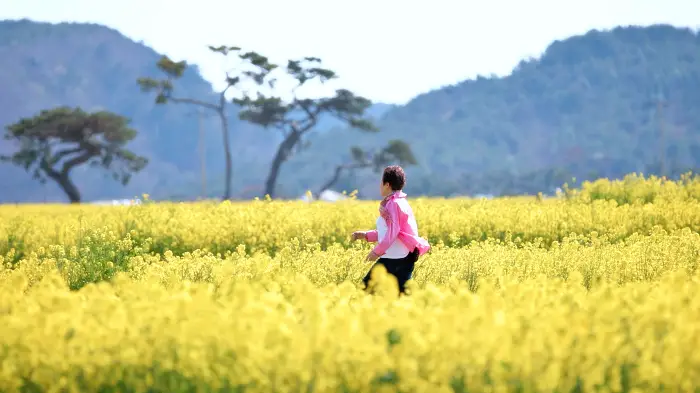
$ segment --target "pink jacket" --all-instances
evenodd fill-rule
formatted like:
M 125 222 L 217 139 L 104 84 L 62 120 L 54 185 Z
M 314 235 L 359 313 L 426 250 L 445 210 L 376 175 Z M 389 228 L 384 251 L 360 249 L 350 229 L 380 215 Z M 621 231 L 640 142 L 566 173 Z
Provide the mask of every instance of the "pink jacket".
M 408 223 L 408 218 L 414 215 L 410 206 L 406 203 L 399 203 L 398 200 L 406 198 L 406 193 L 399 191 L 388 196 L 381 202 L 379 210 L 380 214 L 385 220 L 387 224 L 387 232 L 381 242 L 376 245 L 373 250 L 375 254 L 381 257 L 392 244 L 397 239 L 403 242 L 409 250 L 418 249 L 420 256 L 431 250 L 428 241 L 418 236 L 418 235 Z M 378 242 L 378 232 L 375 230 L 365 232 L 366 241 L 371 242 Z

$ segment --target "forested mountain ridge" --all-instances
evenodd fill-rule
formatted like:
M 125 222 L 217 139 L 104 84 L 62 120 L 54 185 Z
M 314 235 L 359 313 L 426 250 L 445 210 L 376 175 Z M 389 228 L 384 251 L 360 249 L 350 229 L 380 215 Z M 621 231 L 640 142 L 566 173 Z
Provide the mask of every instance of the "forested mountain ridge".
M 619 27 L 610 31 L 591 31 L 587 34 L 552 43 L 540 58 L 521 61 L 509 76 L 469 80 L 420 95 L 405 105 L 389 111 L 379 125 L 384 131 L 372 138 L 380 140 L 400 135 L 412 144 L 423 166 L 412 171 L 414 193 L 440 195 L 471 193 L 514 193 L 548 191 L 572 178 L 620 177 L 629 172 L 660 173 L 663 161 L 666 175 L 700 167 L 700 36 L 692 30 L 659 25 L 647 27 Z M 344 143 L 337 135 L 334 140 L 317 141 L 318 151 L 322 152 L 333 143 Z
M 700 166 L 700 36 L 691 30 L 662 25 L 646 27 L 622 27 L 607 31 L 596 31 L 552 43 L 540 58 L 523 60 L 507 77 L 481 77 L 421 94 L 403 106 L 375 105 L 372 109 L 381 133 L 361 136 L 351 131 L 318 132 L 311 145 L 282 168 L 280 196 L 294 197 L 319 185 L 332 174 L 333 167 L 349 158 L 349 147 L 356 144 L 370 148 L 397 137 L 411 143 L 421 166 L 410 169 L 408 193 L 433 195 L 546 192 L 575 176 L 578 180 L 601 176 L 618 177 L 633 171 L 674 174 Z M 4 126 L 46 108 L 61 105 L 79 105 L 87 109 L 102 107 L 133 119 L 140 134 L 134 149 L 152 159 L 147 169 L 126 189 L 95 173 L 78 181 L 87 199 L 127 197 L 145 192 L 158 198 L 174 196 L 190 199 L 199 195 L 198 123 L 192 107 L 174 105 L 154 106 L 153 97 L 141 92 L 134 80 L 141 76 L 157 75 L 154 64 L 161 55 L 107 27 L 81 24 L 48 24 L 18 21 L 0 23 L 0 125 Z M 234 161 L 234 195 L 252 197 L 264 180 L 276 135 L 239 121 L 231 108 Z M 50 185 L 43 189 L 21 170 L 3 165 L 0 169 L 0 201 L 63 200 L 61 192 Z M 208 193 L 218 197 L 223 183 L 223 159 L 220 132 L 214 118 L 205 121 Z M 361 195 L 373 197 L 376 192 L 376 174 L 364 172 L 344 176 L 337 188 L 351 190 L 359 187 Z M 192 68 L 176 88 L 181 94 L 202 98 L 212 94 L 211 86 Z M 324 119 L 319 131 L 339 126 L 331 119 Z

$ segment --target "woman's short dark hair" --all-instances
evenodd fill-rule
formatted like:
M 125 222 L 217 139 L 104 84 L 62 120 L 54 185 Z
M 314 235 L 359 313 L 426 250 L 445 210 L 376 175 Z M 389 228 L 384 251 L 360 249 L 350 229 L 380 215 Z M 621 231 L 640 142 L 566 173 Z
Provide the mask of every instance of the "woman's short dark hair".
M 401 167 L 397 165 L 385 167 L 382 178 L 382 183 L 388 183 L 391 187 L 393 191 L 402 190 L 405 185 L 406 180 L 404 171 Z

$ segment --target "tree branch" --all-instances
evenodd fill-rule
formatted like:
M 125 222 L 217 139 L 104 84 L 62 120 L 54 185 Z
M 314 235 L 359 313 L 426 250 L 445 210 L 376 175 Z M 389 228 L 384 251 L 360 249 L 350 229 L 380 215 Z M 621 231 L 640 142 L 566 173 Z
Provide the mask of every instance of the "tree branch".
M 53 155 L 52 160 L 52 161 L 56 163 L 60 161 L 62 159 L 69 155 L 78 153 L 83 150 L 83 148 L 79 147 L 71 149 L 65 150 L 60 151 Z
M 333 186 L 340 179 L 341 173 L 345 170 L 352 170 L 365 168 L 373 166 L 370 162 L 364 162 L 362 163 L 343 164 L 336 166 L 333 176 L 319 189 L 318 195 L 320 196 L 321 193 L 326 190 Z
M 226 100 L 225 95 L 229 89 L 233 87 L 237 81 L 233 82 L 233 78 L 230 77 L 227 72 L 227 81 L 229 81 L 228 85 L 220 92 L 220 101 L 218 109 L 222 111 L 226 104 Z
M 195 99 L 185 98 L 167 97 L 167 99 L 172 101 L 175 103 L 191 104 L 201 106 L 212 110 L 219 111 L 220 107 L 217 106 L 207 102 Z
M 85 163 L 95 156 L 99 153 L 93 148 L 88 150 L 87 150 L 82 154 L 67 161 L 63 164 L 62 169 L 60 174 L 64 176 L 68 174 L 75 166 L 81 165 Z
M 47 162 L 45 158 L 42 158 L 39 165 L 41 169 L 45 172 L 47 176 L 56 181 L 60 178 L 60 174 L 50 166 L 51 165 Z
M 302 108 L 307 115 L 306 119 L 303 120 L 307 122 L 300 127 L 299 126 L 298 132 L 305 133 L 315 127 L 318 122 L 318 117 L 321 112 L 321 108 L 318 106 L 312 111 L 307 104 L 307 103 L 302 100 L 294 99 L 295 104 Z

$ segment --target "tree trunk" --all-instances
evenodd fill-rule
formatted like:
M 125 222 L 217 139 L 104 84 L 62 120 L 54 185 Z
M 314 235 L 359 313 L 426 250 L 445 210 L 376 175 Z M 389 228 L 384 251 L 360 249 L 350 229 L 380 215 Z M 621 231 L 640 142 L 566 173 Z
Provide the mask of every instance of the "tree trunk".
M 230 148 L 228 120 L 227 121 L 226 114 L 222 108 L 218 113 L 221 121 L 223 141 L 225 157 L 225 188 L 223 198 L 223 200 L 227 200 L 231 199 L 232 170 L 232 161 Z
M 344 165 L 338 165 L 335 170 L 333 175 L 319 190 L 317 194 L 317 198 L 320 197 L 321 193 L 333 186 L 340 178 L 340 176 L 342 172 L 345 167 Z
M 340 178 L 342 171 L 346 170 L 351 171 L 363 168 L 366 168 L 372 166 L 369 164 L 346 164 L 342 165 L 338 165 L 335 170 L 334 174 L 319 190 L 318 195 L 320 196 L 321 193 L 326 190 L 333 186 Z
M 68 197 L 71 204 L 77 204 L 81 202 L 81 196 L 79 191 L 70 179 L 67 173 L 66 175 L 59 176 L 56 180 L 59 185 L 64 191 Z
M 40 166 L 44 173 L 58 184 L 66 194 L 71 204 L 76 204 L 81 202 L 81 196 L 79 191 L 70 179 L 69 174 L 71 167 L 67 166 L 60 172 L 51 167 L 45 160 L 41 160 Z M 84 157 L 77 157 L 82 161 L 84 161 Z
M 292 150 L 300 140 L 301 134 L 298 132 L 293 130 L 279 146 L 272 163 L 268 175 L 265 186 L 265 194 L 273 199 L 278 176 L 281 166 L 288 158 Z

